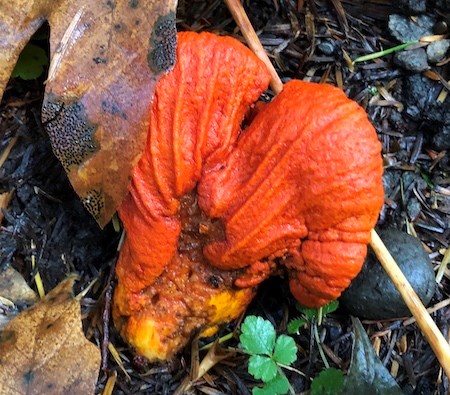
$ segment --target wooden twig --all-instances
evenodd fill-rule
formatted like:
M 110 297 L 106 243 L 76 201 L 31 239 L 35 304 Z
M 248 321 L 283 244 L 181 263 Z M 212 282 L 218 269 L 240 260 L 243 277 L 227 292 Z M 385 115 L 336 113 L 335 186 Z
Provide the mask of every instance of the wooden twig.
M 389 276 L 402 297 L 405 303 L 415 318 L 420 329 L 429 343 L 447 376 L 450 377 L 450 346 L 429 314 L 419 298 L 378 235 L 375 230 L 372 230 L 371 237 L 371 246 L 382 266 Z
M 416 320 L 423 334 L 428 341 L 447 376 L 450 377 L 450 346 L 427 311 L 423 304 L 400 269 L 375 230 L 372 230 L 370 244 L 378 259 L 396 287 Z M 224 0 L 227 5 L 249 46 L 262 61 L 267 65 L 272 77 L 271 87 L 277 95 L 283 88 L 282 83 L 255 32 L 239 0 Z
M 239 0 L 225 0 L 225 2 L 234 19 L 239 27 L 248 45 L 252 50 L 266 65 L 271 76 L 271 87 L 275 94 L 277 94 L 281 92 L 283 88 L 283 84 L 269 58 L 249 20 L 248 17 Z

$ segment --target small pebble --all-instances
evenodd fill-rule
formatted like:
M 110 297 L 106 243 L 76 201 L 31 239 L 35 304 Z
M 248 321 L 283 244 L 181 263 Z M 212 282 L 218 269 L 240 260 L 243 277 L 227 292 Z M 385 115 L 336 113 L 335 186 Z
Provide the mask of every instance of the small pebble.
M 438 21 L 433 28 L 433 30 L 434 34 L 441 35 L 443 35 L 447 33 L 448 29 L 448 25 L 446 21 Z
M 427 56 L 426 51 L 422 48 L 418 48 L 413 50 L 408 50 L 399 52 L 394 55 L 394 62 L 398 65 L 407 70 L 415 72 L 421 72 L 427 70 L 429 67 L 427 60 Z
M 426 51 L 428 59 L 428 61 L 432 63 L 436 63 L 444 59 L 445 56 L 450 46 L 450 40 L 446 39 L 445 40 L 441 40 L 430 43 L 427 47 Z
M 450 150 L 450 125 L 442 125 L 438 130 L 438 132 L 433 136 L 432 143 L 434 148 L 439 151 L 448 150 Z
M 401 43 L 418 40 L 420 37 L 433 34 L 433 28 L 436 22 L 436 18 L 426 15 L 420 15 L 413 20 L 406 16 L 394 14 L 389 16 L 388 27 L 391 35 L 396 38 Z
M 404 96 L 406 100 L 406 112 L 408 116 L 417 121 L 421 120 L 428 112 L 427 109 L 429 102 L 429 93 L 439 84 L 419 74 L 415 74 L 404 77 Z M 439 86 L 440 90 L 441 86 Z
M 329 40 L 325 40 L 325 41 L 320 42 L 317 46 L 320 51 L 325 55 L 332 55 L 335 51 L 335 43 Z
M 417 198 L 413 197 L 408 200 L 406 207 L 406 210 L 410 221 L 414 221 L 417 218 L 421 211 L 421 205 Z
M 362 270 L 358 276 L 353 280 L 350 286 L 342 295 L 340 299 L 340 305 L 346 309 L 350 314 L 367 319 L 388 319 L 402 317 L 411 315 L 401 296 L 376 258 L 373 252 L 369 252 Z M 435 278 L 430 259 L 418 239 L 403 232 L 394 229 L 379 231 L 380 236 L 407 279 L 425 305 L 429 303 L 435 291 Z

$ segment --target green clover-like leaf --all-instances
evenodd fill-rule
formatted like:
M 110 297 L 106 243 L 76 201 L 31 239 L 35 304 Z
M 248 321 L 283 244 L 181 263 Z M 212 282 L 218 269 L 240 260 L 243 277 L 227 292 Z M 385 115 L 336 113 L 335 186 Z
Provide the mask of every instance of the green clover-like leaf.
M 273 357 L 276 362 L 286 365 L 289 365 L 294 362 L 297 358 L 297 348 L 294 340 L 292 337 L 285 335 L 280 335 L 276 340 Z
M 262 387 L 255 387 L 251 390 L 253 395 L 283 395 L 287 393 L 289 389 L 289 384 L 288 380 L 284 374 L 278 374 L 274 379 L 268 382 Z
M 247 316 L 241 326 L 240 342 L 244 350 L 251 354 L 262 354 L 270 356 L 272 355 L 276 336 L 276 332 L 273 326 L 270 322 L 260 317 L 252 316 Z
M 261 379 L 264 383 L 274 379 L 278 372 L 278 368 L 276 362 L 272 359 L 270 357 L 258 355 L 253 355 L 249 358 L 248 367 L 248 372 L 256 379 Z

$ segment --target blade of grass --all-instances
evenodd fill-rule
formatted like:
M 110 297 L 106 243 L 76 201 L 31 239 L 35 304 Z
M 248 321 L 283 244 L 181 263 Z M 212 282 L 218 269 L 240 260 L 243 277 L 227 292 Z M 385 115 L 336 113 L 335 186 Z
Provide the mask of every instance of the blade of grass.
M 415 44 L 419 41 L 411 41 L 404 43 L 388 49 L 361 56 L 352 61 L 353 64 L 364 61 L 376 59 L 383 56 L 406 49 L 408 47 L 413 44 Z

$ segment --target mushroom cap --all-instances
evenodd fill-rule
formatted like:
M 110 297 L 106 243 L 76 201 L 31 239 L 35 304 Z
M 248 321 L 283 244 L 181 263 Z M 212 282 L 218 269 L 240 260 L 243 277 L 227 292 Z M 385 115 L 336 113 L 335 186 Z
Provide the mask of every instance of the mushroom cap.
M 339 296 L 361 269 L 370 235 L 383 202 L 381 146 L 364 110 L 338 89 L 324 84 L 291 80 L 274 100 L 258 109 L 246 128 L 241 130 L 244 116 L 268 85 L 270 77 L 263 63 L 248 49 L 234 39 L 206 33 L 178 33 L 177 64 L 158 84 L 150 112 L 150 127 L 145 152 L 133 172 L 129 195 L 118 210 L 127 233 L 117 264 L 118 284 L 114 295 L 113 316 L 119 331 L 140 353 L 151 359 L 166 359 L 179 350 L 197 329 L 209 334 L 220 324 L 239 316 L 254 295 L 254 287 L 279 267 L 287 268 L 291 291 L 298 301 L 308 306 L 319 306 Z
M 236 40 L 207 33 L 198 34 L 186 32 L 178 34 L 177 63 L 173 70 L 159 80 L 150 112 L 149 133 L 144 153 L 132 174 L 129 194 L 118 210 L 120 217 L 127 232 L 116 267 L 118 282 L 114 295 L 113 316 L 115 324 L 122 335 L 138 352 L 151 360 L 168 358 L 188 342 L 191 334 L 198 330 L 203 330 L 203 335 L 212 335 L 219 324 L 230 321 L 242 313 L 255 294 L 255 288 L 239 288 L 233 284 L 243 271 L 223 271 L 209 264 L 204 257 L 203 248 L 208 241 L 222 239 L 224 235 L 222 221 L 212 221 L 199 209 L 196 186 L 202 176 L 221 164 L 222 160 L 234 147 L 246 112 L 268 86 L 270 78 L 265 66 L 250 50 Z M 254 279 L 269 275 L 266 271 L 247 274 Z
M 310 307 L 322 305 L 338 297 L 360 270 L 366 253 L 366 246 L 370 239 L 370 231 L 374 226 L 383 203 L 381 146 L 364 110 L 355 102 L 347 98 L 342 91 L 330 85 L 293 80 L 285 84 L 283 91 L 259 112 L 239 139 L 235 148 L 220 167 L 202 177 L 198 187 L 200 206 L 208 216 L 221 218 L 225 222 L 226 237 L 205 247 L 205 255 L 214 266 L 224 269 L 237 269 L 256 261 L 275 256 L 283 257 L 283 264 L 289 268 L 291 291 L 299 302 Z

